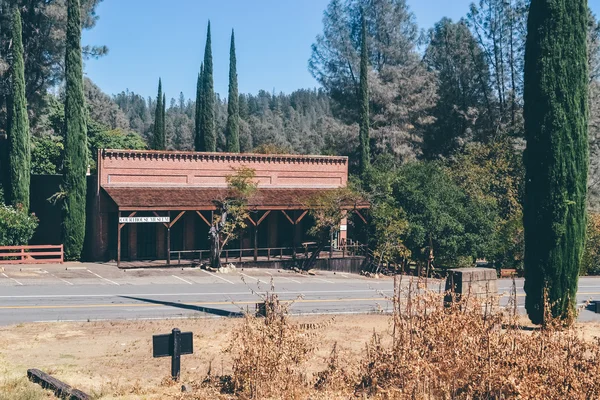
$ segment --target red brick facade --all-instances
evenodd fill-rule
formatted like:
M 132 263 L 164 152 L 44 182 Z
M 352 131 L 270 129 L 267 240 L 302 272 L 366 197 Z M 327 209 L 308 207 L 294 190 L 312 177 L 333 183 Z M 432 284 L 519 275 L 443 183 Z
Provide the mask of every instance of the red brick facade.
M 97 260 L 116 259 L 116 237 L 119 229 L 118 216 L 129 216 L 134 211 L 147 214 L 170 215 L 172 221 L 185 210 L 177 222 L 169 226 L 169 233 L 174 241 L 175 250 L 199 250 L 206 246 L 207 225 L 203 218 L 210 219 L 211 202 L 208 197 L 227 188 L 226 177 L 234 174 L 236 168 L 247 167 L 255 170 L 259 192 L 254 209 L 257 217 L 265 215 L 264 221 L 254 234 L 248 234 L 240 239 L 238 246 L 257 246 L 259 242 L 266 247 L 275 247 L 285 245 L 297 245 L 307 227 L 302 225 L 306 220 L 293 225 L 288 222 L 303 217 L 303 211 L 298 199 L 304 194 L 346 186 L 348 177 L 348 157 L 180 152 L 166 151 L 100 150 L 98 156 L 98 173 L 94 217 L 91 226 L 96 242 L 92 247 L 92 258 Z M 125 259 L 150 258 L 166 258 L 166 239 L 167 228 L 161 224 L 126 224 L 123 228 L 123 247 L 121 252 Z M 346 240 L 345 220 L 339 234 L 339 240 Z
M 332 188 L 343 187 L 347 184 L 348 170 L 348 157 L 345 157 L 245 154 L 150 151 L 103 150 L 99 152 L 98 161 L 99 186 L 139 186 L 148 187 L 153 186 L 168 187 L 177 186 L 226 187 L 226 177 L 233 174 L 235 169 L 244 166 L 255 170 L 259 188 Z

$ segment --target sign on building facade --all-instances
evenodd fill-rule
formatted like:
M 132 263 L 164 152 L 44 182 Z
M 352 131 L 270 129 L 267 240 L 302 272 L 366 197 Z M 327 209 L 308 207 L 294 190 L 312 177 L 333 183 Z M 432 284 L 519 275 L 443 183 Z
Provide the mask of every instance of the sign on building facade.
M 169 223 L 170 221 L 170 217 L 168 216 L 150 216 L 146 217 L 120 217 L 119 219 L 119 223 Z

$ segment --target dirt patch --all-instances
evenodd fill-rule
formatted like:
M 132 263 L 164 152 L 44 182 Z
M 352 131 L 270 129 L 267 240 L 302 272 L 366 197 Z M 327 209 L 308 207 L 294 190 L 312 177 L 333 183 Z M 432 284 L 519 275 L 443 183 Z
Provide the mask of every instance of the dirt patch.
M 0 329 L 0 399 L 44 399 L 48 395 L 23 379 L 28 368 L 38 368 L 100 399 L 158 399 L 181 398 L 180 385 L 170 384 L 170 358 L 152 359 L 152 335 L 167 333 L 174 327 L 194 333 L 195 354 L 182 357 L 182 382 L 201 382 L 211 367 L 214 374 L 223 375 L 231 373 L 231 357 L 225 351 L 231 339 L 231 332 L 243 320 L 219 318 L 204 318 L 165 321 L 133 321 L 111 322 L 21 324 Z M 385 339 L 390 333 L 389 317 L 384 315 L 347 315 L 332 317 L 293 317 L 292 322 L 308 330 L 319 330 L 318 350 L 311 358 L 307 366 L 307 374 L 323 370 L 335 342 L 343 359 L 350 360 L 359 358 L 366 344 L 375 331 Z M 596 323 L 578 324 L 578 331 L 587 340 L 595 340 L 600 334 L 600 324 Z M 17 390 L 29 394 L 25 397 L 14 397 Z
M 0 359 L 5 367 L 5 377 L 12 379 L 24 376 L 28 368 L 37 368 L 49 373 L 75 387 L 92 394 L 97 398 L 138 399 L 142 397 L 148 399 L 178 397 L 180 386 L 167 385 L 170 372 L 170 358 L 152 358 L 152 335 L 170 332 L 173 327 L 194 333 L 194 354 L 182 357 L 182 382 L 202 381 L 211 365 L 214 372 L 221 375 L 231 373 L 230 355 L 224 352 L 231 339 L 230 333 L 236 325 L 242 323 L 241 319 L 204 318 L 164 321 L 143 321 L 23 324 L 0 328 Z M 381 315 L 296 317 L 291 320 L 307 329 L 315 329 L 321 332 L 317 351 L 309 363 L 307 373 L 315 372 L 323 368 L 334 344 L 338 343 L 339 349 L 350 357 L 361 352 L 374 331 L 385 335 L 388 330 L 389 317 Z

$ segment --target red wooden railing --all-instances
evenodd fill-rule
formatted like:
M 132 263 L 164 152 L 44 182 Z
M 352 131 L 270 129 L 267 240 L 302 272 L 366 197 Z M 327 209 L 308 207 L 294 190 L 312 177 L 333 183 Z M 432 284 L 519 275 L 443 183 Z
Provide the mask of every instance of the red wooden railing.
M 30 264 L 53 263 L 63 263 L 64 260 L 63 245 L 41 245 L 9 246 L 0 246 L 0 264 Z

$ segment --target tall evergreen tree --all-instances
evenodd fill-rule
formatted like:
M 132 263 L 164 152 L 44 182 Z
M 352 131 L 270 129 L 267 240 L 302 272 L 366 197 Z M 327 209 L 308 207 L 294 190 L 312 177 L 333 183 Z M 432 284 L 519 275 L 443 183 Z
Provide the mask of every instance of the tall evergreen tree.
M 86 174 L 88 165 L 87 154 L 87 136 L 86 111 L 83 84 L 83 69 L 81 49 L 81 27 L 80 0 L 68 0 L 65 71 L 66 83 L 65 117 L 63 178 L 63 189 L 65 193 L 63 223 L 63 237 L 65 257 L 72 260 L 80 258 L 83 247 L 85 234 L 86 216 Z
M 203 83 L 203 95 L 202 104 L 201 125 L 201 129 L 204 136 L 204 151 L 215 152 L 216 150 L 215 117 L 215 101 L 213 75 L 213 68 L 211 44 L 211 39 L 210 22 L 209 20 L 207 30 L 207 35 L 204 58 Z
M 235 46 L 234 31 L 232 30 L 231 38 L 230 53 L 229 85 L 228 102 L 228 113 L 226 130 L 227 152 L 240 153 L 239 128 L 239 103 L 238 86 L 236 61 Z
M 167 140 L 166 119 L 166 95 L 167 94 L 163 93 L 162 105 L 161 118 L 162 127 L 161 128 L 162 133 L 161 138 L 161 142 L 162 150 L 166 150 L 167 148 Z
M 153 134 L 152 143 L 152 149 L 157 150 L 165 150 L 164 141 L 164 123 L 163 119 L 164 109 L 163 101 L 162 84 L 160 77 L 159 79 L 158 90 L 156 106 L 155 113 L 155 118 Z
M 580 263 L 584 246 L 586 226 L 586 203 L 588 160 L 587 122 L 588 118 L 588 70 L 586 40 L 586 31 L 588 19 L 587 0 L 532 0 L 530 8 L 525 63 L 524 110 L 527 145 L 524 157 L 526 169 L 526 189 L 524 207 L 525 249 L 525 276 L 526 308 L 532 323 L 545 323 L 545 305 L 551 306 L 551 315 L 565 319 L 571 316 L 575 305 Z M 543 301 L 547 292 L 547 302 Z
M 366 34 L 366 20 L 363 12 L 361 17 L 362 21 L 361 46 L 360 75 L 359 102 L 360 102 L 360 118 L 359 123 L 360 127 L 359 138 L 359 148 L 360 156 L 359 164 L 361 173 L 364 173 L 370 164 L 369 131 L 370 118 L 369 117 L 369 102 L 368 79 L 368 54 Z
M 198 76 L 195 109 L 195 124 L 194 147 L 195 151 L 204 151 L 204 137 L 202 129 L 202 111 L 203 89 L 203 73 L 204 67 L 202 62 Z
M 25 86 L 21 15 L 17 7 L 14 6 L 12 22 L 12 52 L 11 81 L 12 85 L 10 98 L 8 128 L 10 178 L 10 185 L 8 189 L 8 197 L 13 205 L 21 204 L 25 209 L 29 210 L 30 184 L 30 165 L 31 161 L 30 148 L 30 137 Z

